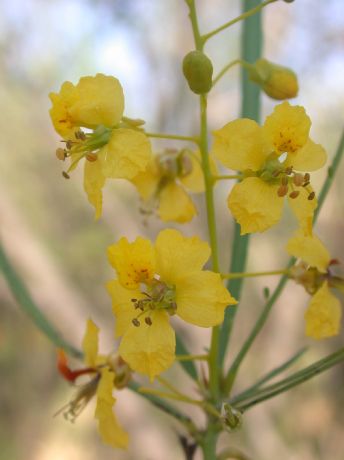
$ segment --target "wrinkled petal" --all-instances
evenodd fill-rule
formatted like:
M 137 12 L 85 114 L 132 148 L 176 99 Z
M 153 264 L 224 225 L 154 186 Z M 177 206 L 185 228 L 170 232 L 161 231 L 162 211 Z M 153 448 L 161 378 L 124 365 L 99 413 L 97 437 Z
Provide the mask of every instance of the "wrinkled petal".
M 116 319 L 115 328 L 115 333 L 116 337 L 122 336 L 129 328 L 132 324 L 132 320 L 138 315 L 137 310 L 135 310 L 132 299 L 140 299 L 144 297 L 139 290 L 130 290 L 125 288 L 120 284 L 118 280 L 112 280 L 105 285 L 112 299 L 112 309 Z
M 172 285 L 179 279 L 190 273 L 200 271 L 210 256 L 210 248 L 207 242 L 202 241 L 199 237 L 184 237 L 179 231 L 171 229 L 165 229 L 158 234 L 155 246 L 156 251 L 157 271 L 163 281 Z
M 302 259 L 305 262 L 312 267 L 316 267 L 320 272 L 326 272 L 330 261 L 330 255 L 328 251 L 324 245 L 319 238 L 314 235 L 309 235 L 305 236 L 302 230 L 298 230 L 288 242 L 286 248 L 289 255 Z
M 260 126 L 255 121 L 248 119 L 238 119 L 227 124 L 219 130 L 213 132 L 214 138 L 214 143 L 211 152 L 223 165 L 231 169 L 242 171 L 246 169 L 251 169 L 255 171 L 259 170 L 262 166 L 271 150 L 264 140 Z
M 235 219 L 241 225 L 241 234 L 257 232 L 263 232 L 277 223 L 281 217 L 283 206 L 283 199 L 277 195 L 278 186 L 270 184 L 256 177 L 249 177 L 234 186 L 228 197 L 228 206 Z
M 98 341 L 99 329 L 94 322 L 90 319 L 88 319 L 85 333 L 82 344 L 83 354 L 84 352 L 84 360 L 87 366 L 94 366 L 97 364 L 98 346 Z
M 151 315 L 152 324 L 148 325 L 144 322 L 144 318 L 140 319 L 140 326 L 136 327 L 132 325 L 122 339 L 120 344 L 119 351 L 120 355 L 129 365 L 134 370 L 149 376 L 152 381 L 157 375 L 166 370 L 171 366 L 175 358 L 175 333 L 169 323 L 169 317 L 167 313 L 162 311 L 156 311 Z
M 98 158 L 96 161 L 92 161 L 85 160 L 84 173 L 84 188 L 86 193 L 88 197 L 89 202 L 95 207 L 95 218 L 99 219 L 102 213 L 102 189 L 105 183 L 105 178 L 102 172 L 101 163 Z
M 312 229 L 314 213 L 318 203 L 316 197 L 309 201 L 308 197 L 311 192 L 304 188 L 300 187 L 296 189 L 301 193 L 297 197 L 293 199 L 288 196 L 288 203 L 298 221 L 299 225 L 303 231 L 307 235 L 312 235 Z
M 204 176 L 202 166 L 202 162 L 201 155 L 199 151 L 195 152 L 190 152 L 188 156 L 191 161 L 191 172 L 182 176 L 178 176 L 179 180 L 183 185 L 186 188 L 190 191 L 196 193 L 202 193 L 205 189 Z M 217 167 L 213 157 L 209 156 L 210 171 L 213 175 L 217 175 L 218 173 Z
M 90 76 L 82 77 L 76 87 L 78 94 L 78 99 L 69 107 L 69 112 L 76 125 L 91 128 L 95 128 L 100 125 L 112 127 L 119 122 L 123 114 L 124 108 L 124 97 L 122 87 L 119 81 L 115 77 L 98 74 L 93 77 Z
M 117 272 L 119 280 L 123 287 L 130 289 L 137 289 L 140 283 L 148 281 L 152 279 L 156 271 L 155 262 L 155 254 L 152 243 L 147 239 L 138 236 L 135 241 L 131 243 L 128 242 L 127 238 L 123 237 L 115 244 L 108 247 L 108 256 L 110 263 L 115 269 Z
M 152 156 L 150 143 L 147 137 L 141 132 L 134 130 L 121 128 L 113 131 L 109 140 L 108 144 L 104 146 L 98 154 L 102 163 L 102 170 L 105 177 L 110 178 L 118 178 L 131 179 L 141 172 L 145 170 Z
M 70 82 L 68 81 L 63 83 L 59 93 L 50 93 L 49 96 L 52 103 L 52 107 L 49 112 L 54 127 L 57 133 L 61 135 L 65 140 L 74 139 L 74 134 L 78 129 L 69 112 L 69 108 L 78 100 L 78 93 L 76 87 Z
M 118 423 L 112 409 L 116 401 L 116 400 L 112 395 L 115 375 L 108 368 L 104 368 L 101 373 L 101 377 L 97 389 L 97 401 L 95 413 L 95 418 L 98 419 L 98 426 L 99 432 L 104 443 L 112 446 L 112 447 L 125 449 L 128 445 L 128 435 Z
M 315 339 L 320 339 L 333 336 L 339 333 L 341 318 L 341 308 L 339 300 L 330 292 L 327 282 L 325 282 L 312 298 L 310 303 L 305 313 L 306 327 L 306 335 Z
M 224 316 L 224 311 L 226 307 L 237 303 L 224 286 L 221 278 L 219 274 L 208 271 L 201 271 L 189 275 L 184 278 L 180 279 L 176 287 L 176 292 L 177 314 L 185 321 L 192 324 L 203 327 L 212 327 L 222 323 Z
M 284 164 L 285 167 L 291 166 L 297 171 L 308 172 L 317 170 L 323 167 L 326 163 L 327 159 L 327 155 L 325 150 L 320 144 L 316 144 L 311 140 L 309 139 L 304 146 L 295 152 L 289 153 Z
M 305 145 L 308 139 L 311 124 L 311 120 L 306 113 L 305 109 L 301 106 L 292 106 L 286 101 L 276 106 L 272 114 L 266 118 L 263 128 L 264 135 L 267 141 L 274 146 L 275 151 L 282 153 L 285 152 L 295 152 Z
M 184 189 L 178 185 L 173 181 L 171 181 L 162 188 L 159 195 L 160 201 L 159 200 L 158 215 L 163 222 L 173 221 L 181 223 L 189 222 L 198 213 L 191 199 Z

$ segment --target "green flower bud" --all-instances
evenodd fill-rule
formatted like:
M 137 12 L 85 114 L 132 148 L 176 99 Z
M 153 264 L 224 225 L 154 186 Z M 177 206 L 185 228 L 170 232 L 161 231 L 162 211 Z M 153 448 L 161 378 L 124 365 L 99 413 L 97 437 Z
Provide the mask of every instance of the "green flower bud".
M 190 88 L 194 93 L 199 94 L 204 94 L 210 91 L 212 84 L 212 80 L 213 68 L 211 60 L 201 51 L 192 51 L 186 55 L 183 60 L 183 73 L 188 83 Z
M 273 63 L 265 59 L 258 59 L 253 65 L 249 65 L 249 76 L 250 80 L 258 84 L 267 95 L 274 99 L 281 100 L 289 99 L 297 96 L 298 90 L 298 83 L 296 74 L 290 69 Z

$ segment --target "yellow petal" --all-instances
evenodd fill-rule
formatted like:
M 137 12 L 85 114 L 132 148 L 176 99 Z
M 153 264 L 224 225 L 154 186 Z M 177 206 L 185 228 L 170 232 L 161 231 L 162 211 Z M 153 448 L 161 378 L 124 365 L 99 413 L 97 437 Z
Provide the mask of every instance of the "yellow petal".
M 120 128 L 113 131 L 107 145 L 102 148 L 98 155 L 100 156 L 102 164 L 102 170 L 105 177 L 110 178 L 118 178 L 131 179 L 136 176 L 140 172 L 144 171 L 150 161 L 152 156 L 150 143 L 147 137 L 141 132 L 130 129 L 124 129 Z
M 79 129 L 69 112 L 70 107 L 78 100 L 78 93 L 76 87 L 72 83 L 67 81 L 62 85 L 59 93 L 50 93 L 49 96 L 52 103 L 52 107 L 50 110 L 50 116 L 56 132 L 61 135 L 65 140 L 74 139 L 74 133 Z
M 184 189 L 178 185 L 173 181 L 171 181 L 162 188 L 159 194 L 160 202 L 159 201 L 158 215 L 163 222 L 173 221 L 181 223 L 189 222 L 198 213 L 191 199 Z
M 98 339 L 99 329 L 94 322 L 90 319 L 88 319 L 85 333 L 82 344 L 82 348 L 84 353 L 84 360 L 87 366 L 94 366 L 97 364 L 98 346 Z
M 115 333 L 116 337 L 121 336 L 125 333 L 132 324 L 132 320 L 138 315 L 137 310 L 135 310 L 134 305 L 131 299 L 140 299 L 144 297 L 139 290 L 130 290 L 125 288 L 120 284 L 118 280 L 113 280 L 106 284 L 107 289 L 112 299 L 112 309 L 114 314 L 116 318 L 115 329 Z
M 269 143 L 273 145 L 276 151 L 281 153 L 286 152 L 295 152 L 305 145 L 308 139 L 311 124 L 311 120 L 306 113 L 305 109 L 301 106 L 292 106 L 286 101 L 276 106 L 272 114 L 266 118 L 263 128 L 263 132 L 266 139 Z
M 191 273 L 200 271 L 210 256 L 210 248 L 208 244 L 196 236 L 192 237 L 184 237 L 179 231 L 171 229 L 165 229 L 158 234 L 155 247 L 156 251 L 157 271 L 163 281 L 169 284 L 174 285 L 177 280 Z
M 115 375 L 108 368 L 104 368 L 101 373 L 101 377 L 97 389 L 97 401 L 95 413 L 95 417 L 99 423 L 98 428 L 103 442 L 113 447 L 125 449 L 128 445 L 128 435 L 118 423 L 112 409 L 116 401 L 116 400 L 112 395 Z
M 228 206 L 234 217 L 241 227 L 241 234 L 257 232 L 263 232 L 277 223 L 281 217 L 283 206 L 283 199 L 277 195 L 278 186 L 270 184 L 256 177 L 249 177 L 234 186 L 228 197 Z
M 124 97 L 121 85 L 117 79 L 111 76 L 107 76 L 102 74 L 98 74 L 94 77 L 89 76 L 82 77 L 77 85 L 78 98 L 68 110 L 72 118 L 78 126 L 83 126 L 89 128 L 95 128 L 100 125 L 111 127 L 118 123 L 123 115 L 124 107 Z
M 159 183 L 161 179 L 161 175 L 155 158 L 152 158 L 148 164 L 145 170 L 136 175 L 131 181 L 136 187 L 140 195 L 143 200 L 148 200 L 153 197 L 156 192 L 158 188 Z
M 306 325 L 306 335 L 315 339 L 320 339 L 337 335 L 339 331 L 341 318 L 341 308 L 339 300 L 330 292 L 327 282 L 325 282 L 312 298 L 305 315 Z
M 248 119 L 239 119 L 227 124 L 219 130 L 214 132 L 214 143 L 211 152 L 223 165 L 231 169 L 242 171 L 246 169 L 251 169 L 255 171 L 259 170 L 265 162 L 266 158 L 270 151 L 262 136 L 261 127 L 255 121 Z
M 290 255 L 301 259 L 305 262 L 312 267 L 316 267 L 320 272 L 326 272 L 330 261 L 330 255 L 328 251 L 324 245 L 319 238 L 314 235 L 309 235 L 305 236 L 302 230 L 298 230 L 288 242 L 286 247 L 287 251 Z
M 95 218 L 97 219 L 101 216 L 102 212 L 102 189 L 105 183 L 105 178 L 102 172 L 101 163 L 98 158 L 96 161 L 92 161 L 85 160 L 84 173 L 84 188 L 86 193 L 88 197 L 89 202 L 95 207 Z
M 325 150 L 320 144 L 316 144 L 311 140 L 309 139 L 304 146 L 295 152 L 289 153 L 286 160 L 282 165 L 286 167 L 291 166 L 297 171 L 315 171 L 323 167 L 326 163 L 327 159 L 327 155 Z
M 200 193 L 205 190 L 204 175 L 203 173 L 201 156 L 199 151 L 195 152 L 190 151 L 187 158 L 190 158 L 191 164 L 191 171 L 183 176 L 178 176 L 178 178 L 185 188 L 195 193 Z M 209 159 L 211 174 L 215 175 L 219 174 L 214 159 L 211 155 Z
M 237 303 L 224 286 L 221 278 L 219 274 L 208 271 L 201 271 L 189 275 L 184 278 L 180 279 L 176 287 L 176 292 L 177 314 L 185 321 L 192 324 L 203 327 L 212 327 L 222 323 L 224 316 L 224 310 L 229 305 L 233 305 Z
M 120 355 L 129 365 L 134 370 L 149 376 L 152 381 L 157 375 L 166 370 L 171 366 L 175 358 L 175 333 L 169 323 L 169 317 L 167 313 L 162 311 L 156 311 L 151 315 L 152 325 L 148 325 L 144 322 L 144 318 L 140 318 L 140 326 L 136 327 L 132 325 L 122 339 L 120 344 L 119 351 Z
M 152 279 L 156 271 L 155 264 L 155 253 L 151 242 L 147 239 L 139 237 L 131 244 L 124 236 L 116 243 L 108 248 L 108 257 L 111 264 L 117 272 L 119 281 L 123 287 L 130 289 L 137 289 L 140 283 L 148 281 Z
M 305 188 L 299 187 L 297 189 L 300 193 L 297 197 L 293 199 L 288 196 L 288 203 L 298 221 L 299 225 L 303 231 L 307 235 L 311 235 L 312 233 L 313 216 L 318 203 L 316 198 L 309 200 L 308 197 L 311 191 L 307 191 Z

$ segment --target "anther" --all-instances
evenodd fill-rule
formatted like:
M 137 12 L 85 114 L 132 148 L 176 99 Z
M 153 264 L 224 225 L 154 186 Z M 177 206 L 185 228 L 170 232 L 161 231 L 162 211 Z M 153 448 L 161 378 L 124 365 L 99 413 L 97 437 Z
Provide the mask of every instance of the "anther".
M 75 133 L 75 138 L 83 141 L 84 140 L 86 139 L 86 136 L 84 132 L 82 131 L 78 131 L 76 132 Z
M 62 174 L 65 179 L 70 179 L 70 177 L 67 172 L 63 171 Z
M 133 298 L 132 297 L 131 302 L 135 303 L 136 301 L 137 303 L 137 299 Z
M 283 176 L 281 180 L 282 187 L 283 186 L 287 186 L 288 184 L 288 178 L 287 176 Z
M 132 321 L 132 323 L 135 327 L 139 327 L 140 325 L 140 321 L 136 318 L 135 317 Z
M 293 178 L 293 182 L 296 186 L 300 186 L 303 185 L 304 181 L 304 176 L 301 174 L 295 174 Z
M 73 145 L 73 141 L 69 140 L 66 142 L 66 147 L 69 151 L 71 149 Z
M 278 188 L 277 193 L 279 197 L 284 197 L 288 192 L 288 186 L 284 185 L 282 185 Z
M 285 169 L 285 173 L 286 175 L 290 175 L 291 174 L 293 170 L 293 166 L 290 166 Z
M 153 325 L 152 324 L 152 321 L 150 317 L 145 317 L 145 323 L 149 326 Z
M 310 180 L 310 174 L 309 173 L 305 173 L 304 176 L 304 182 L 309 182 Z
M 315 192 L 314 191 L 312 192 L 308 195 L 308 200 L 310 200 L 310 201 L 314 199 L 315 197 Z
M 299 191 L 295 190 L 289 194 L 289 197 L 292 199 L 298 198 L 297 197 L 300 193 Z
M 56 156 L 59 160 L 64 161 L 66 157 L 66 151 L 64 149 L 60 148 L 59 147 L 56 151 Z
M 86 159 L 91 162 L 93 162 L 97 160 L 97 155 L 93 153 L 89 153 L 86 155 Z

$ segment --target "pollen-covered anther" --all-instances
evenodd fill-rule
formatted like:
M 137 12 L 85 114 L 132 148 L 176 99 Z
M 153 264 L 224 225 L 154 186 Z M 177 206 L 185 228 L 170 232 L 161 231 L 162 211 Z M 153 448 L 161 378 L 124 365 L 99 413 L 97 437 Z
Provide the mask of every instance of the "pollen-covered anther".
M 84 132 L 80 130 L 80 131 L 75 132 L 75 138 L 82 141 L 86 140 L 86 136 Z
M 293 181 L 294 185 L 298 186 L 302 186 L 304 183 L 304 176 L 302 174 L 296 173 L 293 177 Z
M 293 171 L 293 166 L 290 166 L 285 169 L 285 174 L 287 175 L 291 175 Z
M 308 195 L 308 200 L 311 201 L 315 198 L 315 192 L 314 191 L 312 192 Z
M 153 325 L 152 324 L 152 319 L 148 316 L 146 317 L 145 318 L 145 323 L 149 326 Z
M 93 153 L 89 153 L 85 156 L 86 160 L 87 160 L 91 162 L 93 162 L 97 160 L 97 155 Z
M 135 318 L 132 320 L 132 324 L 136 327 L 139 327 L 141 323 L 140 322 L 137 318 Z
M 62 175 L 65 179 L 70 179 L 70 178 L 69 174 L 65 171 L 64 172 L 63 170 Z
M 64 161 L 67 156 L 67 154 L 65 153 L 67 153 L 65 149 L 59 148 L 56 151 L 56 156 L 59 160 Z
M 300 192 L 296 190 L 295 190 L 293 191 L 289 194 L 289 196 L 292 200 L 293 199 L 297 198 L 299 196 Z
M 286 185 L 282 185 L 278 188 L 277 193 L 279 197 L 283 197 L 287 195 L 288 193 L 288 186 Z

